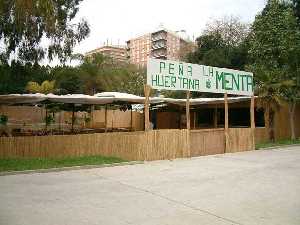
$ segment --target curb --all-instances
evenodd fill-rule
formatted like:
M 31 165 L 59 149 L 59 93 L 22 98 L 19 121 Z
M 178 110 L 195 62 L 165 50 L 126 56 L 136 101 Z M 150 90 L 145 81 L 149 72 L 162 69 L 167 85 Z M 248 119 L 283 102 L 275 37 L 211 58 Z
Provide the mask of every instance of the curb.
M 269 150 L 281 148 L 291 147 L 300 146 L 300 144 L 288 144 L 286 145 L 280 145 L 269 147 L 262 148 L 256 149 L 254 150 Z
M 18 171 L 14 171 L 0 172 L 0 176 L 16 175 L 21 174 L 25 174 L 44 173 L 59 172 L 77 170 L 88 169 L 103 168 L 107 167 L 124 166 L 129 165 L 144 164 L 144 161 L 131 161 L 129 162 L 125 162 L 108 164 L 96 165 L 92 165 L 74 166 L 66 167 L 54 168 L 44 169 L 30 170 Z

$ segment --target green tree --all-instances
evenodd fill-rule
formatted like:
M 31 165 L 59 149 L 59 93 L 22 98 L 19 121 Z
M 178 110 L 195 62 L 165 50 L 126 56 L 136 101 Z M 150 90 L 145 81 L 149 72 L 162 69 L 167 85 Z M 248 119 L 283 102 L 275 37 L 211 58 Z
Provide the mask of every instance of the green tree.
M 51 81 L 45 80 L 40 86 L 37 82 L 29 81 L 25 89 L 31 93 L 41 93 L 48 94 L 53 92 L 55 87 L 55 80 Z
M 62 1 L 54 0 L 2 0 L 0 3 L 0 41 L 4 43 L 5 48 L 0 50 L 0 56 L 2 61 L 7 61 L 12 54 L 15 54 L 21 61 L 37 62 L 46 57 L 50 60 L 57 56 L 63 63 L 68 57 L 70 57 L 74 46 L 85 38 L 89 33 L 89 27 L 86 21 L 82 20 L 77 23 L 72 22 L 76 15 L 79 9 L 78 6 L 82 0 L 66 0 Z M 43 39 L 46 39 L 48 44 L 47 46 L 41 44 Z
M 243 69 L 247 61 L 247 56 L 248 48 L 247 39 L 248 35 L 249 25 L 241 22 L 239 18 L 231 16 L 232 17 L 225 17 L 221 19 L 214 20 L 210 22 L 206 25 L 206 28 L 201 36 L 197 38 L 197 46 L 196 50 L 188 55 L 188 61 L 192 63 L 204 64 L 207 65 L 220 67 L 224 67 L 236 69 Z
M 55 93 L 58 94 L 75 94 L 82 93 L 83 91 L 83 82 L 80 75 L 80 71 L 77 67 L 63 66 L 58 66 L 54 68 L 53 68 L 51 72 L 51 73 L 53 77 L 56 81 L 56 86 Z
M 54 80 L 54 79 L 51 73 L 52 69 L 48 66 L 41 66 L 37 64 L 25 63 L 19 62 L 21 61 L 12 60 L 10 65 L 6 63 L 0 64 L 0 94 L 19 93 L 24 93 L 27 83 L 30 81 L 41 83 L 46 80 Z
M 105 69 L 111 65 L 111 59 L 99 53 L 96 53 L 84 58 L 83 62 L 79 67 L 82 80 L 83 80 L 83 86 L 85 93 L 91 94 L 92 95 L 98 92 L 104 91 L 106 86 L 107 86 L 105 76 Z
M 277 103 L 285 99 L 288 103 L 295 102 L 296 93 L 297 95 L 300 86 L 296 83 L 299 76 L 300 42 L 300 33 L 296 18 L 294 15 L 292 7 L 289 2 L 276 0 L 269 0 L 265 8 L 256 18 L 252 27 L 250 42 L 250 50 L 249 50 L 251 66 L 248 67 L 255 75 L 257 93 L 261 97 L 262 105 L 264 105 L 266 113 L 269 113 L 273 103 Z M 290 120 L 294 117 L 294 110 L 290 110 Z M 294 133 L 293 126 L 291 126 L 291 135 L 294 139 Z M 271 119 L 270 121 L 265 121 L 269 124 L 272 123 Z M 289 91 L 293 88 L 293 94 Z M 271 118 L 268 114 L 265 118 Z

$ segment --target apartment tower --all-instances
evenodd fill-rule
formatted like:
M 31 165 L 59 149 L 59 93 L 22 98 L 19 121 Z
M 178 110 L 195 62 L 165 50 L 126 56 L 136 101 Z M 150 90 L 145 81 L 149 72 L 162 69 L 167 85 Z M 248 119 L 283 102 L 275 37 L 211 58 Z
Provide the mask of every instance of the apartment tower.
M 174 32 L 169 31 L 165 29 L 159 29 L 159 30 L 127 41 L 127 48 L 126 46 L 127 53 L 127 57 L 130 63 L 135 64 L 142 67 L 146 66 L 147 60 L 150 57 L 160 59 L 179 60 L 182 54 L 181 50 L 186 49 L 186 46 L 192 45 L 192 42 L 186 40 L 181 37 Z

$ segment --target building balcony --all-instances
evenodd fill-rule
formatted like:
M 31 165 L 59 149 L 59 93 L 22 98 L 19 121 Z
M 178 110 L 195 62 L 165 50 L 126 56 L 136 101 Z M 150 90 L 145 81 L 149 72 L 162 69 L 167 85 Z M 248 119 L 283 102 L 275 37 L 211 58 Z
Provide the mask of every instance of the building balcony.
M 156 44 L 152 45 L 151 49 L 154 50 L 163 49 L 167 49 L 167 45 L 164 43 L 158 43 L 160 44 Z
M 158 35 L 156 36 L 157 35 L 151 37 L 151 41 L 154 42 L 162 40 L 167 40 L 167 36 L 165 35 Z
M 167 56 L 167 52 L 163 52 L 163 51 L 158 52 L 154 51 L 153 53 L 152 51 L 152 55 L 151 53 L 152 57 L 157 58 L 166 58 Z

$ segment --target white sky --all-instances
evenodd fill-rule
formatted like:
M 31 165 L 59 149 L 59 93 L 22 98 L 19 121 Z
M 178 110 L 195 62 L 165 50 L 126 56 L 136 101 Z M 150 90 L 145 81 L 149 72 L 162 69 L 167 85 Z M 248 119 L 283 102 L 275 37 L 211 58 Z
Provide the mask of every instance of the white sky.
M 138 35 L 153 31 L 161 24 L 166 28 L 174 31 L 184 29 L 190 37 L 198 37 L 205 26 L 211 19 L 220 18 L 226 15 L 230 15 L 239 16 L 243 22 L 253 22 L 256 14 L 262 10 L 265 4 L 266 0 L 178 0 L 95 0 L 85 0 L 81 3 L 77 18 L 84 18 L 89 22 L 91 31 L 89 36 L 75 48 L 75 52 L 84 53 L 101 46 L 109 39 L 109 44 L 121 44 L 125 45 L 125 41 Z

